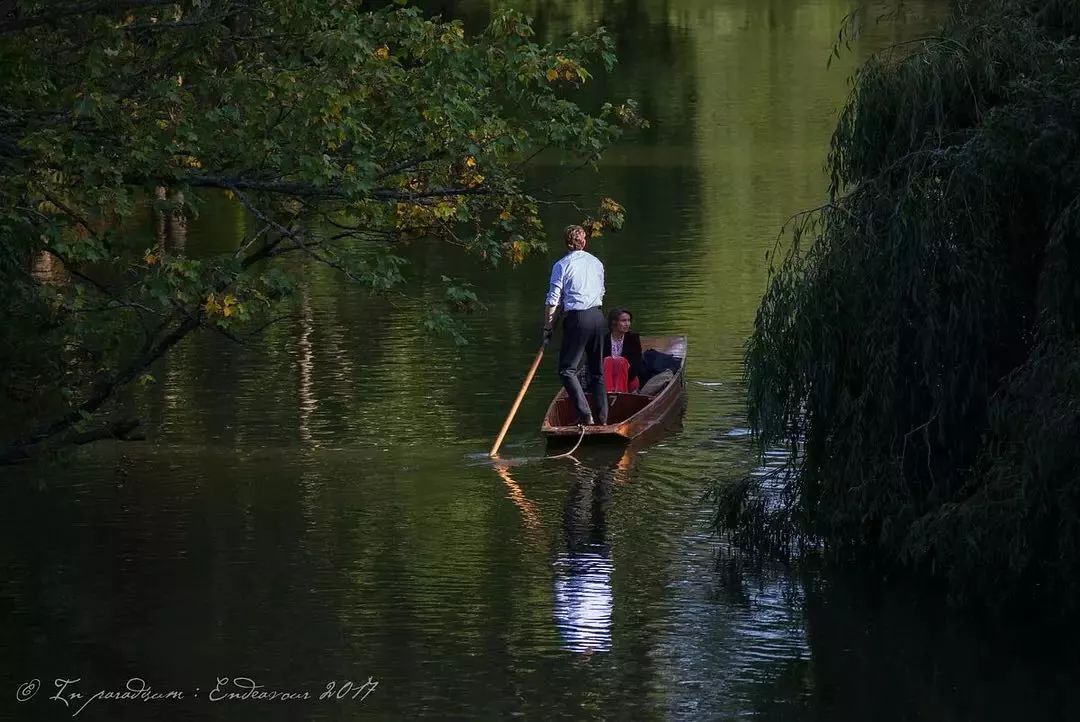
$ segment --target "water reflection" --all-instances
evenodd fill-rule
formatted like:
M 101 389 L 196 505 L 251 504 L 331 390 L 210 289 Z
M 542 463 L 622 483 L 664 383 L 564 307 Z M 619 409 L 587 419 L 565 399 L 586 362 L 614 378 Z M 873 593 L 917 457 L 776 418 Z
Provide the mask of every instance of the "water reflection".
M 554 595 L 553 618 L 564 650 L 585 655 L 611 650 L 614 597 L 612 579 L 615 570 L 611 546 L 608 540 L 608 513 L 615 488 L 628 481 L 634 455 L 632 446 L 619 451 L 615 460 L 600 467 L 573 459 L 567 462 L 575 480 L 566 495 L 562 516 L 562 535 L 552 563 Z M 537 504 L 528 499 L 520 484 L 515 480 L 509 463 L 500 460 L 494 468 L 506 486 L 511 500 L 519 511 L 528 535 L 536 542 L 543 525 Z
M 607 541 L 607 511 L 610 505 L 613 482 L 612 469 L 603 469 L 594 473 L 586 467 L 581 467 L 577 478 L 567 495 L 563 514 L 564 548 L 557 554 L 554 562 L 555 578 L 555 621 L 566 650 L 574 652 L 589 653 L 610 650 L 613 602 L 612 577 L 614 570 L 610 546 Z
M 555 562 L 555 622 L 566 650 L 588 654 L 610 650 L 613 601 L 611 581 L 614 567 L 609 555 L 609 550 L 604 544 L 559 554 Z
M 313 324 L 311 305 L 309 295 L 305 292 L 302 297 L 300 321 L 302 329 L 298 344 L 299 352 L 299 431 L 301 439 L 306 446 L 318 446 L 318 442 L 314 439 L 311 429 L 312 416 L 318 411 L 318 398 L 314 391 L 314 350 L 312 342 Z
M 494 468 L 506 485 L 511 499 L 520 512 L 527 529 L 534 535 L 541 530 L 542 526 L 540 514 L 536 504 L 528 499 L 520 485 L 515 481 L 511 473 L 509 464 L 503 461 L 497 461 Z
M 63 264 L 56 256 L 49 252 L 43 250 L 34 260 L 31 274 L 34 279 L 43 284 L 64 285 L 69 282 L 70 276 Z
M 160 186 L 155 189 L 155 197 L 160 201 L 168 200 L 178 205 L 174 211 L 156 211 L 156 237 L 158 245 L 158 251 L 163 255 L 170 252 L 179 255 L 184 255 L 186 249 L 188 233 L 188 219 L 182 208 L 185 200 L 182 192 L 169 192 L 164 186 Z

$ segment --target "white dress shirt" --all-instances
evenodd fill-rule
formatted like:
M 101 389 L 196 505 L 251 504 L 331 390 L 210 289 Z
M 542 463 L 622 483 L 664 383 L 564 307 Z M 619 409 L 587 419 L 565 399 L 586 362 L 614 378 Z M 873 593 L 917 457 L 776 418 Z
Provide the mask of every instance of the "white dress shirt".
M 569 253 L 554 264 L 551 275 L 549 289 L 546 299 L 546 306 L 557 306 L 561 303 L 566 311 L 579 311 L 602 305 L 604 293 L 604 267 L 600 260 L 584 250 L 577 250 Z

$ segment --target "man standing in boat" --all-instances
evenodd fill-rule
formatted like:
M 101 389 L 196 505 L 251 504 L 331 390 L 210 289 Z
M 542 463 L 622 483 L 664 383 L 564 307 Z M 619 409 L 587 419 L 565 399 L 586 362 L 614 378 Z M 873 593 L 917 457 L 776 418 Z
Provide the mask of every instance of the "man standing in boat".
M 585 231 L 581 226 L 573 225 L 565 228 L 565 241 L 569 252 L 554 264 L 545 304 L 544 341 L 552 335 L 556 310 L 560 306 L 564 308 L 563 339 L 559 356 L 558 371 L 568 395 L 577 410 L 579 424 L 594 425 L 594 419 L 577 374 L 583 353 L 586 358 L 588 387 L 595 394 L 597 411 L 596 420 L 602 425 L 607 423 L 607 397 L 603 377 L 602 358 L 603 342 L 607 327 L 601 308 L 604 294 L 604 267 L 600 260 L 585 250 L 587 242 Z

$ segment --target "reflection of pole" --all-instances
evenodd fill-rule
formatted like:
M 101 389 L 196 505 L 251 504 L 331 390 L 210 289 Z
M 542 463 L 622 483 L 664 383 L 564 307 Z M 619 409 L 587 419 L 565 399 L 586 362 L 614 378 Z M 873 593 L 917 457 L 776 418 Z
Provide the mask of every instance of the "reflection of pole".
M 497 463 L 494 468 L 506 485 L 509 491 L 511 500 L 520 511 L 526 527 L 533 531 L 541 530 L 541 518 L 535 503 L 527 499 L 523 491 L 513 478 L 506 464 Z

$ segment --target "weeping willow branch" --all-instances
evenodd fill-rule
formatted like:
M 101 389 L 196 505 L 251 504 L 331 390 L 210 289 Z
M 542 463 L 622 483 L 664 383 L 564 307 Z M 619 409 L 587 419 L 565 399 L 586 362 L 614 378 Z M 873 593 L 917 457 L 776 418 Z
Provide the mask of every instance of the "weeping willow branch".
M 1037 580 L 1054 599 L 1080 603 L 1080 445 L 1067 441 L 1080 425 L 1080 380 L 1080 219 L 1080 40 L 1080 1 L 997 0 L 957 14 L 938 39 L 913 43 L 911 55 L 879 54 L 862 66 L 830 144 L 830 202 L 793 218 L 782 233 L 783 255 L 772 270 L 746 351 L 749 417 L 761 449 L 784 447 L 794 471 L 773 488 L 750 476 L 718 495 L 721 521 L 748 533 L 793 524 L 790 538 L 815 537 L 837 554 L 871 554 L 886 562 L 947 571 L 955 592 L 1007 603 L 1021 580 Z

